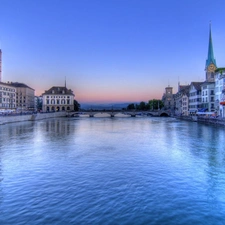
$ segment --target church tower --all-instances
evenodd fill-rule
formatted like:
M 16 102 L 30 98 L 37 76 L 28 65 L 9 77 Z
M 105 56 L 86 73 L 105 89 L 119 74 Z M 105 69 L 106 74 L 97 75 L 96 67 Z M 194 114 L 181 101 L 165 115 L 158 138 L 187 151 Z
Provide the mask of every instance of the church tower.
M 0 82 L 2 82 L 2 52 L 0 48 Z
M 209 34 L 209 38 L 208 53 L 208 57 L 206 61 L 205 69 L 206 73 L 206 81 L 209 82 L 214 82 L 215 71 L 217 67 L 215 57 L 214 59 L 213 46 L 212 41 L 211 28 L 211 24 L 210 22 Z

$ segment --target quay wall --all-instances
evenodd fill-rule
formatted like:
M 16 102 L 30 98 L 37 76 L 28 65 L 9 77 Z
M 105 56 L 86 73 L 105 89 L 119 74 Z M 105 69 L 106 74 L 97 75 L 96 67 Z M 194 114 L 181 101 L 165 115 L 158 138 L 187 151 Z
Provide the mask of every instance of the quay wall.
M 176 118 L 182 120 L 190 121 L 193 122 L 193 121 L 196 122 L 206 124 L 218 126 L 225 126 L 225 119 L 218 118 L 214 118 L 195 116 L 194 120 L 193 117 L 189 116 L 173 116 Z
M 225 120 L 223 119 L 212 118 L 208 118 L 198 117 L 198 120 L 196 120 L 200 123 L 209 124 L 219 126 L 225 126 Z
M 64 117 L 66 116 L 66 112 L 55 112 L 53 113 L 41 113 L 25 115 L 16 115 L 14 116 L 10 115 L 4 116 L 0 116 L 0 125 L 2 125 L 8 123 L 20 122 L 27 121 L 41 120 L 44 119 L 60 117 Z

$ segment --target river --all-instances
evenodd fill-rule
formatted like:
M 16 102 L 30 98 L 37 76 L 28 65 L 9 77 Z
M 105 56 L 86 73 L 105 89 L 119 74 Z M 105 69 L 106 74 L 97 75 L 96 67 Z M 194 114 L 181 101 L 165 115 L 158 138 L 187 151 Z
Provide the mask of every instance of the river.
M 215 127 L 193 122 L 181 121 L 171 118 L 138 117 L 134 118 L 129 117 L 125 118 L 116 117 L 110 118 L 63 118 L 7 124 L 0 126 L 0 224 L 32 225 L 41 224 L 93 224 L 161 224 L 205 224 L 225 224 L 225 129 L 221 127 Z

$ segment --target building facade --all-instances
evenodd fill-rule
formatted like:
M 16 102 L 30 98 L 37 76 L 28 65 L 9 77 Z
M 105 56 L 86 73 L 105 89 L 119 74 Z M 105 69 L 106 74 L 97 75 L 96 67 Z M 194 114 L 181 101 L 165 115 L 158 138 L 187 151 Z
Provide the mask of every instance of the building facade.
M 74 109 L 74 99 L 75 95 L 74 95 L 72 90 L 71 89 L 67 89 L 66 87 L 55 86 L 46 91 L 42 94 L 43 100 L 42 105 L 42 109 L 44 112 L 57 111 L 73 111 Z
M 189 97 L 189 90 L 190 86 L 188 85 L 180 85 L 179 83 L 178 88 L 178 92 L 174 95 L 175 107 L 175 115 L 177 115 L 188 116 L 188 112 L 189 108 L 188 109 Z
M 225 68 L 219 68 L 216 70 L 215 81 L 215 108 L 218 116 L 225 118 Z
M 15 110 L 16 108 L 16 88 L 11 85 L 7 83 L 0 82 L 0 110 Z
M 202 110 L 202 111 L 206 111 L 211 112 L 215 111 L 215 91 L 214 93 L 215 87 L 215 82 L 203 82 L 201 85 L 202 105 L 201 104 Z M 214 76 L 215 78 L 215 75 Z
M 35 90 L 23 83 L 13 82 L 8 83 L 10 84 L 16 88 L 16 107 L 18 112 L 33 111 L 34 111 L 34 105 L 35 107 L 34 100 L 35 94 L 34 96 Z
M 189 115 L 197 113 L 197 112 L 201 107 L 201 86 L 202 82 L 193 82 L 190 84 L 189 95 L 189 106 L 188 104 L 189 110 Z

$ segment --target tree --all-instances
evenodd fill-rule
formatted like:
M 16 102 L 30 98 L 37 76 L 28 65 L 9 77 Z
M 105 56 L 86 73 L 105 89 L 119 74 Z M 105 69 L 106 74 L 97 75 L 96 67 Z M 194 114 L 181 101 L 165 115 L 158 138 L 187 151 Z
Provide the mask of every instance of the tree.
M 79 111 L 80 107 L 80 105 L 75 99 L 74 101 L 74 111 Z
M 163 106 L 163 102 L 161 100 L 153 99 L 154 100 L 149 100 L 148 104 L 149 106 L 149 110 L 157 110 L 162 108 Z
M 131 105 L 130 103 L 127 107 L 127 110 L 134 110 L 135 108 L 135 106 L 133 102 Z
M 142 101 L 143 102 L 140 102 L 139 106 L 139 110 L 146 110 L 146 103 Z

